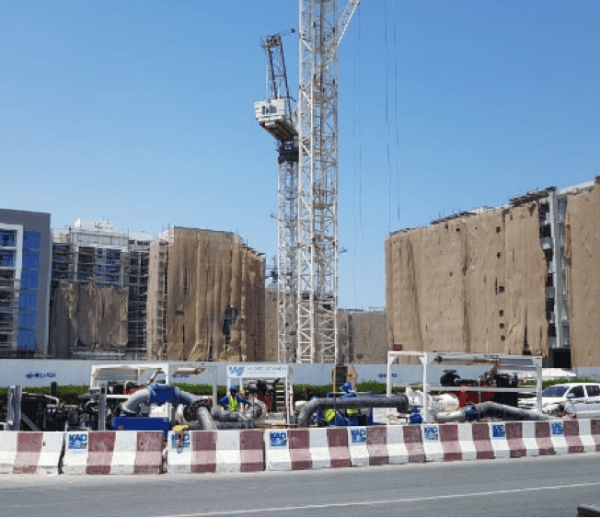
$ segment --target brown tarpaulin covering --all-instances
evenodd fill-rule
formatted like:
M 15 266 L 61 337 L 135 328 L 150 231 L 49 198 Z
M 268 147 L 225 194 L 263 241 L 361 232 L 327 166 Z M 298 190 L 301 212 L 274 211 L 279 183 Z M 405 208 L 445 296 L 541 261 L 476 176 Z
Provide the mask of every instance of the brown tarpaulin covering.
M 263 360 L 264 338 L 264 261 L 257 253 L 244 246 L 234 234 L 181 228 L 174 228 L 174 242 L 169 250 L 167 313 L 167 359 L 172 360 L 207 361 L 211 350 L 213 361 L 259 361 Z
M 567 264 L 571 342 L 571 362 L 573 367 L 600 365 L 600 201 L 600 186 L 596 185 L 592 190 L 572 195 L 568 198 L 567 211 L 565 253 Z
M 547 267 L 539 241 L 538 207 L 535 203 L 504 210 L 496 210 L 469 217 L 453 219 L 424 228 L 418 228 L 394 234 L 386 238 L 386 291 L 388 340 L 390 346 L 401 346 L 403 350 L 522 354 L 526 341 L 533 355 L 547 354 L 547 323 L 545 317 L 545 286 Z
M 382 311 L 352 311 L 338 310 L 338 339 L 340 356 L 343 363 L 370 364 L 385 364 L 387 360 L 387 352 L 389 348 L 387 342 L 386 314 Z
M 50 336 L 51 350 L 55 351 L 58 358 L 69 358 L 71 347 L 80 346 L 105 349 L 110 348 L 125 348 L 128 341 L 128 288 L 116 289 L 106 287 L 102 288 L 95 288 L 91 283 L 85 284 L 61 281 L 56 289 L 51 314 Z

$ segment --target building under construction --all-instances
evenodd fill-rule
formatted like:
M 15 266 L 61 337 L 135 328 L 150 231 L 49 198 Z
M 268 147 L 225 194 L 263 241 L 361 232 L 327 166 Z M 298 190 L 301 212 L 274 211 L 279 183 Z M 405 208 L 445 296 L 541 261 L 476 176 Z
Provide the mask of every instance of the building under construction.
M 403 230 L 390 235 L 385 241 L 386 263 L 386 291 L 388 340 L 391 348 L 409 350 L 543 355 L 548 366 L 573 367 L 600 365 L 600 260 L 600 177 L 596 180 L 565 189 L 550 188 L 511 199 L 509 204 L 496 208 L 483 208 L 434 221 L 429 227 Z
M 146 316 L 148 271 L 151 236 L 147 234 L 136 234 L 116 229 L 112 221 L 78 220 L 69 228 L 53 230 L 52 269 L 52 296 L 50 326 L 50 350 L 56 358 L 101 358 L 146 359 Z
M 263 361 L 265 357 L 265 267 L 264 256 L 246 246 L 240 237 L 233 233 L 176 227 L 164 232 L 160 240 L 151 244 L 147 327 L 148 345 L 148 359 L 161 359 L 185 361 Z
M 50 226 L 50 214 L 16 210 L 0 209 L 0 358 L 24 358 L 45 357 L 48 352 L 48 325 L 50 270 L 50 249 L 51 245 Z

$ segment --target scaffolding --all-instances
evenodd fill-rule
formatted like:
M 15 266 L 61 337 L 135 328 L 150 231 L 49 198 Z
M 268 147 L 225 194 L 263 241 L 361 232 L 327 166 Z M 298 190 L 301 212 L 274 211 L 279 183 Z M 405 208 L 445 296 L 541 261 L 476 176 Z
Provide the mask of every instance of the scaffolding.
M 546 317 L 548 324 L 548 352 L 552 355 L 551 362 L 554 367 L 571 368 L 570 356 L 571 336 L 568 297 L 567 266 L 567 260 L 565 256 L 566 232 L 567 210 L 570 196 L 591 188 L 595 185 L 595 181 L 591 181 L 562 189 L 552 187 L 519 196 L 510 200 L 511 206 L 517 206 L 525 203 L 536 202 L 539 206 L 540 243 L 548 266 L 545 294 L 546 298 Z
M 53 298 L 60 281 L 66 281 L 82 284 L 90 283 L 97 288 L 108 288 L 118 290 L 127 287 L 129 291 L 127 308 L 128 322 L 128 341 L 124 352 L 119 351 L 91 350 L 73 345 L 70 352 L 73 357 L 86 358 L 121 358 L 141 360 L 146 359 L 146 334 L 148 273 L 151 235 L 143 233 L 135 234 L 115 228 L 113 221 L 99 221 L 78 219 L 70 228 L 53 230 L 52 275 L 52 292 Z

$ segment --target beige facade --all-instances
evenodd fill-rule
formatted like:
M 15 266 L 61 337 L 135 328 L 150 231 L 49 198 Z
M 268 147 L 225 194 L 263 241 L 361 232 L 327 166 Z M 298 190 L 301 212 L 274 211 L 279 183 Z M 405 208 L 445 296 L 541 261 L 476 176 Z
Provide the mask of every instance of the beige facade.
M 262 361 L 264 357 L 264 259 L 260 254 L 245 246 L 239 236 L 229 233 L 175 227 L 170 234 L 165 257 L 157 250 L 151 256 L 149 284 L 153 291 L 148 297 L 157 297 L 157 302 L 152 304 L 152 315 L 148 318 L 149 358 L 163 357 L 168 360 L 193 361 Z M 157 328 L 166 325 L 164 332 Z M 160 288 L 166 284 L 166 289 Z
M 404 230 L 391 235 L 385 240 L 387 325 L 389 347 L 404 350 L 543 355 L 549 366 L 600 366 L 600 186 L 597 181 L 561 190 L 551 188 L 513 199 L 509 205 L 494 209 L 481 209 L 434 222 L 429 227 Z

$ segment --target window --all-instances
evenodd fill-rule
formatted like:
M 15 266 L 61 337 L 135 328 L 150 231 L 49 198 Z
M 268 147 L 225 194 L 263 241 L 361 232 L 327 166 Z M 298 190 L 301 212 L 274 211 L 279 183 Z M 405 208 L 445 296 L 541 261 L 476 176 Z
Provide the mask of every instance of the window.
M 25 291 L 27 292 L 22 292 L 19 298 L 19 305 L 21 309 L 36 309 L 37 305 L 37 291 Z
M 0 230 L 0 247 L 16 247 L 15 235 L 15 231 L 11 230 Z
M 21 277 L 21 284 L 22 288 L 27 289 L 38 290 L 39 273 L 35 271 L 23 271 Z
M 34 330 L 36 326 L 36 316 L 35 311 L 21 311 L 19 314 L 19 328 L 23 330 L 24 329 Z
M 33 250 L 40 250 L 41 246 L 41 237 L 40 233 L 34 232 L 24 232 L 23 241 L 23 248 Z
M 594 385 L 586 385 L 587 393 L 589 397 L 593 397 L 600 396 L 600 386 Z
M 24 330 L 20 330 L 18 336 L 18 350 L 26 350 L 35 351 L 35 331 Z
M 571 389 L 571 390 L 567 395 L 568 398 L 581 398 L 585 397 L 584 394 L 583 386 L 576 386 Z
M 36 270 L 40 268 L 40 256 L 39 252 L 31 252 L 23 251 L 23 268 L 28 269 Z
M 3 250 L 5 251 L 0 251 L 0 266 L 5 267 L 13 267 L 15 266 L 14 261 L 14 252 L 10 251 L 7 251 Z
M 558 385 L 556 386 L 552 386 L 547 388 L 542 391 L 542 397 L 560 397 L 564 395 L 567 389 L 567 387 Z
M 120 251 L 118 250 L 108 249 L 106 252 L 106 263 L 109 264 L 114 264 L 120 261 Z

